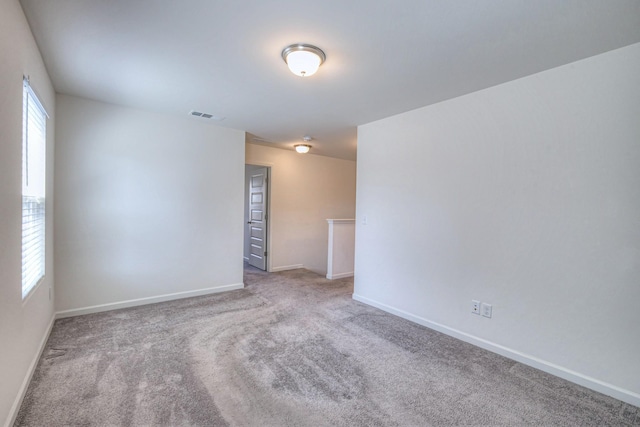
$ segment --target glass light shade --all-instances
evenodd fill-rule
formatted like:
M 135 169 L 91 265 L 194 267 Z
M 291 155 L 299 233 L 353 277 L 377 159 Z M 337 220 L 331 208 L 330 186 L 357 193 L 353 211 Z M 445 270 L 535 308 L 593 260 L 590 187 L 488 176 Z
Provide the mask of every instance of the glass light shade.
M 321 59 L 319 56 L 312 52 L 300 50 L 301 51 L 295 51 L 288 54 L 286 59 L 289 69 L 295 74 L 303 77 L 310 76 L 316 73 L 321 63 Z
M 298 153 L 303 154 L 308 153 L 310 150 L 311 146 L 307 144 L 297 144 L 299 145 L 295 145 L 295 148 Z

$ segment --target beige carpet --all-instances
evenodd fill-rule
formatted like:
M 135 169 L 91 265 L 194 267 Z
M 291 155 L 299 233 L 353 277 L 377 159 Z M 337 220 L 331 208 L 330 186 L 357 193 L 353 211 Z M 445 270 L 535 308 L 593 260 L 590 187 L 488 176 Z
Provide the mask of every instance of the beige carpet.
M 305 269 L 269 274 L 250 268 L 245 271 L 246 289 L 219 294 L 60 320 L 56 322 L 17 419 L 16 425 L 43 426 L 81 425 L 311 426 L 548 425 L 640 425 L 639 409 L 351 300 L 352 282 L 348 280 L 329 281 Z

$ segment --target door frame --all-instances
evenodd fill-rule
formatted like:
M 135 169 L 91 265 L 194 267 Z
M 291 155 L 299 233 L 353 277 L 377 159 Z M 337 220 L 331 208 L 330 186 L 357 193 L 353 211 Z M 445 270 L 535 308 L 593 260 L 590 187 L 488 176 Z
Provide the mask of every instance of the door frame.
M 249 183 L 246 178 L 247 176 L 246 171 L 248 166 L 264 167 L 268 169 L 267 174 L 268 178 L 266 184 L 267 193 L 266 202 L 267 205 L 265 214 L 267 219 L 266 236 L 267 259 L 266 260 L 266 272 L 272 272 L 272 239 L 272 233 L 271 196 L 273 176 L 273 164 L 262 162 L 245 162 L 245 181 L 244 185 L 245 201 L 245 207 L 248 202 L 248 198 L 246 196 Z M 248 223 L 247 225 L 248 218 L 247 215 L 248 213 L 245 209 L 244 216 L 243 241 L 243 261 L 248 261 L 244 252 L 247 242 Z

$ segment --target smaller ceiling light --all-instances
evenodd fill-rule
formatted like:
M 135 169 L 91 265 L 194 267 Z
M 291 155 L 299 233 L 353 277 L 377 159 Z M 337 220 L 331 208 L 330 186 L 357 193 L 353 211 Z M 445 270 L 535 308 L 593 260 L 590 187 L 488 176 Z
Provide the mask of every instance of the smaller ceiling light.
M 294 146 L 296 151 L 301 154 L 305 154 L 309 152 L 311 147 L 311 145 L 307 144 L 298 144 Z
M 315 46 L 307 44 L 292 44 L 284 49 L 282 52 L 282 58 L 287 64 L 291 72 L 299 76 L 306 77 L 315 74 L 319 67 L 325 60 L 326 56 L 322 50 Z

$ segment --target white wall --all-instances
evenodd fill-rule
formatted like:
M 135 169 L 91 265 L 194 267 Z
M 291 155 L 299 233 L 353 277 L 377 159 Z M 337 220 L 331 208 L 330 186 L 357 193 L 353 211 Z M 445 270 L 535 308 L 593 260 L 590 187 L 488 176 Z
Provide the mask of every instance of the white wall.
M 0 6 L 0 243 L 0 425 L 10 424 L 16 410 L 53 319 L 53 302 L 49 298 L 49 288 L 53 286 L 54 268 L 53 261 L 53 182 L 55 93 L 39 52 L 18 1 L 6 0 Z M 23 75 L 29 75 L 31 84 L 50 116 L 47 122 L 46 266 L 45 279 L 23 303 L 21 291 L 21 218 L 22 104 Z
M 73 315 L 87 307 L 119 304 L 130 300 L 153 301 L 164 295 L 185 296 L 242 286 L 243 193 L 244 171 L 244 132 L 208 125 L 187 117 L 181 118 L 140 111 L 58 94 L 57 102 L 56 193 L 56 280 L 59 284 L 56 299 L 56 309 Z
M 359 127 L 355 298 L 418 321 L 640 405 L 640 309 L 640 43 L 558 68 Z M 493 318 L 489 319 L 470 313 L 472 298 L 493 304 Z M 367 215 L 368 225 L 360 223 Z
M 271 256 L 267 261 L 271 271 L 276 271 L 301 266 L 325 276 L 327 265 L 328 229 L 326 218 L 353 218 L 355 211 L 355 188 L 356 162 L 308 154 L 302 155 L 292 151 L 252 144 L 246 144 L 246 164 L 271 166 L 270 223 L 270 237 L 269 252 Z

